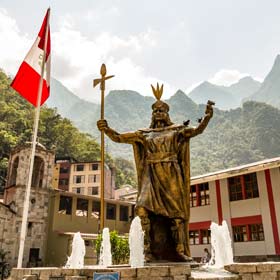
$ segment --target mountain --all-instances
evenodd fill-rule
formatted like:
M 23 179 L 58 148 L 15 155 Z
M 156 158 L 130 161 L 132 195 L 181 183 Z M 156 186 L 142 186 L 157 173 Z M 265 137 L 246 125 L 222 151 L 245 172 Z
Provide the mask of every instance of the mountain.
M 245 76 L 247 77 L 242 78 L 236 83 L 233 84 L 228 87 L 224 87 L 224 89 L 232 94 L 233 94 L 234 97 L 238 99 L 240 105 L 243 99 L 248 97 L 258 91 L 261 86 L 261 84 L 260 82 L 255 80 L 251 77 L 249 76 Z
M 240 103 L 239 104 L 238 98 L 237 98 L 229 91 L 225 90 L 225 88 L 221 86 L 214 85 L 206 81 L 205 81 L 189 93 L 189 97 L 195 102 L 198 104 L 206 104 L 208 100 L 211 100 L 215 102 L 217 107 L 225 110 L 238 107 Z
M 235 108 L 240 107 L 243 99 L 249 97 L 259 89 L 261 85 L 261 83 L 253 79 L 253 78 L 249 76 L 241 79 L 238 82 L 227 87 L 223 86 L 214 85 L 206 81 L 194 89 L 189 93 L 189 97 L 197 103 L 200 104 L 206 104 L 208 100 L 215 101 L 218 108 L 226 110 Z
M 248 99 L 266 103 L 276 107 L 280 108 L 280 55 L 277 55 L 272 68 L 271 70 L 264 80 L 264 81 L 258 91 L 251 95 Z
M 46 103 L 48 107 L 57 108 L 59 113 L 64 117 L 71 119 L 76 125 L 83 119 L 91 116 L 99 107 L 97 104 L 83 100 L 78 97 L 74 94 L 68 89 L 60 82 L 52 77 L 51 82 L 51 92 L 50 96 L 47 100 Z

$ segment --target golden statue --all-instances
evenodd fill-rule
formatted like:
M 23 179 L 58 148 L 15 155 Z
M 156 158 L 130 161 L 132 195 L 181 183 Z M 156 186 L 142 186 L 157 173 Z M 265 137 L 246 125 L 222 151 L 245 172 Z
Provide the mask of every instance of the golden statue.
M 147 262 L 156 260 L 177 261 L 188 261 L 192 260 L 189 246 L 189 228 L 190 206 L 189 200 L 190 192 L 190 167 L 189 144 L 190 138 L 195 136 L 203 132 L 213 114 L 213 108 L 214 102 L 208 101 L 205 112 L 205 116 L 200 120 L 199 124 L 195 129 L 186 125 L 176 125 L 172 123 L 169 117 L 169 108 L 168 104 L 160 100 L 163 90 L 163 84 L 160 88 L 158 84 L 156 88 L 152 87 L 153 92 L 157 100 L 152 106 L 152 119 L 150 128 L 146 129 L 140 129 L 134 132 L 122 133 L 118 133 L 109 127 L 106 120 L 99 120 L 97 123 L 99 130 L 104 131 L 106 135 L 116 142 L 123 143 L 132 144 L 133 146 L 138 179 L 138 195 L 135 209 L 136 213 L 141 219 L 142 228 L 145 233 L 144 242 L 144 248 L 145 258 Z

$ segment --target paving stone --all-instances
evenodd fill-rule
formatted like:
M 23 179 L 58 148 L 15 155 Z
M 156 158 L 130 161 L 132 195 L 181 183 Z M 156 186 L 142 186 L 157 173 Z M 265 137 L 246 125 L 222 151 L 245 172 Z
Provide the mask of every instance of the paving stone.
M 280 263 L 272 263 L 272 271 L 280 271 Z
M 243 278 L 241 278 L 239 279 L 246 280 L 253 280 L 253 277 L 251 273 L 247 273 L 239 275 Z
M 173 280 L 187 280 L 188 278 L 188 276 L 186 275 L 175 275 L 174 277 L 173 275 Z
M 255 263 L 245 264 L 237 263 L 239 264 L 233 264 L 225 266 L 224 268 L 229 271 L 235 273 L 253 273 L 257 271 L 256 269 L 256 265 Z
M 277 277 L 277 272 L 262 272 L 260 273 L 254 273 L 253 276 L 253 280 L 278 280 Z
M 272 264 L 268 263 L 261 263 L 256 265 L 257 272 L 271 272 L 272 270 Z
M 169 267 L 165 266 L 156 266 L 152 267 L 145 267 L 137 268 L 137 278 L 144 277 L 146 277 L 147 280 L 149 277 L 153 277 L 152 279 L 154 279 L 154 277 L 168 276 L 169 276 Z M 146 279 L 144 278 L 143 278 L 141 279 Z
M 191 275 L 191 269 L 189 265 L 180 265 L 176 266 L 176 265 L 174 266 L 170 266 L 170 276 L 183 275 Z
M 24 275 L 22 279 L 23 280 L 38 280 L 38 277 L 34 275 Z
M 115 270 L 115 271 L 120 273 L 121 279 L 124 277 L 135 277 L 135 279 L 137 275 L 136 268 L 119 268 Z
M 65 280 L 87 280 L 87 276 L 67 276 L 66 275 Z

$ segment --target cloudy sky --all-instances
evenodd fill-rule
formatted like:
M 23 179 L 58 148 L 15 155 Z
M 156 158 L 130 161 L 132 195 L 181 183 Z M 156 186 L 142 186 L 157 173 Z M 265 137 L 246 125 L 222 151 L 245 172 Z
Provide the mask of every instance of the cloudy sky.
M 173 95 L 178 88 L 186 92 L 206 79 L 214 84 L 229 85 L 248 74 L 261 81 L 268 73 L 276 56 L 280 51 L 280 0 L 210 0 L 144 0 L 140 1 L 126 0 L 48 0 L 0 0 L 0 68 L 10 75 L 14 75 L 37 35 L 47 8 L 51 6 L 52 70 L 52 75 L 81 98 L 93 101 L 99 101 L 98 89 L 92 89 L 92 80 L 99 76 L 100 65 L 104 62 L 107 66 L 107 73 L 117 76 L 108 82 L 107 89 L 128 89 L 135 90 L 144 95 L 151 95 L 150 83 L 158 82 L 165 84 L 163 99 Z

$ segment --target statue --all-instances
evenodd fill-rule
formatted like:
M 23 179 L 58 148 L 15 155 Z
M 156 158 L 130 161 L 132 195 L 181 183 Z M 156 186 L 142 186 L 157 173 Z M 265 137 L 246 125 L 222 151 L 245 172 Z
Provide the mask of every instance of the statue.
M 192 260 L 189 246 L 189 228 L 190 206 L 189 200 L 190 192 L 190 171 L 189 144 L 190 138 L 195 136 L 203 132 L 213 114 L 213 108 L 214 102 L 208 101 L 205 112 L 205 116 L 200 120 L 199 124 L 195 129 L 186 125 L 176 125 L 172 123 L 169 117 L 169 108 L 168 104 L 160 100 L 163 92 L 163 84 L 160 88 L 157 83 L 157 88 L 151 87 L 156 98 L 156 102 L 152 106 L 152 119 L 150 128 L 146 129 L 140 129 L 134 132 L 118 133 L 109 127 L 106 120 L 99 120 L 97 123 L 99 130 L 104 131 L 107 136 L 116 142 L 123 143 L 132 144 L 133 146 L 138 179 L 138 194 L 135 211 L 141 220 L 142 227 L 145 233 L 144 240 L 144 247 L 145 259 L 147 262 L 156 260 L 177 261 L 188 261 Z

